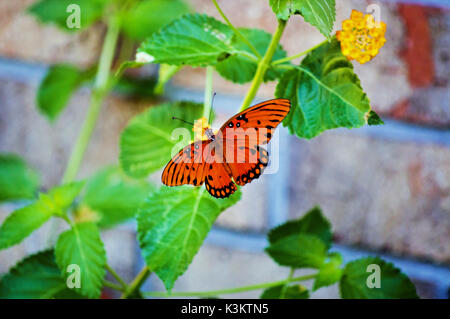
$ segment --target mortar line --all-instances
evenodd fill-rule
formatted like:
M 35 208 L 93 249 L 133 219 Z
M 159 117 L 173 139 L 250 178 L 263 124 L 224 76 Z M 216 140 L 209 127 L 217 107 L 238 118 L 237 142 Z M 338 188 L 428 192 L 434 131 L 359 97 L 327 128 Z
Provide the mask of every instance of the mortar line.
M 442 8 L 450 8 L 450 3 L 446 3 L 441 0 L 380 0 L 380 2 L 389 3 L 405 4 L 416 5 L 428 6 Z
M 325 134 L 341 134 L 359 136 L 367 136 L 375 138 L 379 138 L 395 142 L 404 142 L 427 143 L 448 147 L 450 147 L 450 129 L 442 129 L 429 126 L 404 122 L 383 116 L 382 117 L 386 124 L 377 126 L 365 126 L 358 128 L 349 129 L 345 128 L 339 128 L 326 131 Z M 201 103 L 203 100 L 203 92 L 172 85 L 169 85 L 166 90 L 168 99 L 174 101 L 184 99 Z M 241 102 L 241 96 L 228 94 L 218 94 L 215 98 L 214 106 L 215 110 L 225 113 L 230 116 L 233 115 L 237 105 Z M 262 100 L 260 97 L 255 103 Z

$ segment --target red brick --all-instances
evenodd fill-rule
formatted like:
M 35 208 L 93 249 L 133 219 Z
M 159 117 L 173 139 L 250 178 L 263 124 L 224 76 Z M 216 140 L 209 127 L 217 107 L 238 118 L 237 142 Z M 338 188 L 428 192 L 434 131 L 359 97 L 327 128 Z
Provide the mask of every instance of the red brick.
M 400 4 L 398 10 L 404 21 L 406 28 L 406 38 L 404 51 L 401 53 L 408 66 L 409 81 L 412 87 L 425 87 L 430 86 L 433 82 L 435 73 L 432 52 L 432 44 L 429 24 L 426 12 L 426 7 L 418 5 L 412 5 Z

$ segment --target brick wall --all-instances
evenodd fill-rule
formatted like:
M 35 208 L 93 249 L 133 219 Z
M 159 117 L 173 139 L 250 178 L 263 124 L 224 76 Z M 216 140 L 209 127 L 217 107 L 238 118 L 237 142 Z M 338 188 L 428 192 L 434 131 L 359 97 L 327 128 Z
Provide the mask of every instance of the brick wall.
M 310 141 L 300 140 L 287 134 L 283 128 L 280 132 L 280 169 L 278 174 L 265 176 L 245 188 L 242 201 L 221 215 L 213 230 L 188 271 L 177 282 L 175 289 L 194 290 L 223 288 L 283 278 L 286 274 L 262 253 L 265 231 L 288 218 L 296 217 L 315 204 L 321 205 L 334 228 L 336 247 L 347 259 L 358 254 L 379 253 L 394 261 L 414 279 L 423 297 L 445 297 L 450 283 L 450 92 L 450 10 L 445 1 L 418 1 L 426 4 L 405 4 L 398 1 L 377 2 L 381 7 L 381 18 L 388 24 L 386 45 L 372 62 L 355 68 L 375 110 L 381 114 L 387 125 L 380 127 L 329 131 Z M 62 32 L 51 26 L 42 26 L 24 11 L 34 0 L 0 1 L 0 152 L 18 152 L 41 173 L 46 188 L 58 183 L 88 106 L 89 91 L 83 88 L 74 95 L 67 109 L 53 126 L 36 111 L 35 96 L 37 87 L 49 64 L 67 61 L 86 68 L 98 58 L 104 27 L 98 24 L 87 30 L 73 35 Z M 82 166 L 79 177 L 87 176 L 103 165 L 117 162 L 119 135 L 130 118 L 155 102 L 149 101 L 132 101 L 114 94 L 107 99 Z M 129 224 L 103 234 L 111 264 L 130 280 L 142 263 L 134 238 L 134 224 Z M 222 8 L 238 26 L 254 26 L 273 32 L 276 21 L 265 1 L 221 0 Z M 168 99 L 186 98 L 201 101 L 204 82 L 204 69 L 186 68 L 176 75 L 166 93 Z M 282 43 L 288 54 L 294 54 L 322 41 L 322 35 L 295 16 L 288 24 Z M 213 87 L 218 94 L 215 104 L 221 120 L 236 110 L 248 85 L 240 86 L 227 82 L 215 74 Z M 24 256 L 45 246 L 48 228 L 60 226 L 49 224 L 18 246 L 0 252 L 0 274 Z M 369 1 L 343 1 L 337 0 L 337 22 L 348 17 L 352 7 L 364 12 Z M 198 11 L 220 18 L 210 0 L 190 0 L 191 5 Z M 273 98 L 275 83 L 263 84 L 257 99 Z M 326 288 L 312 294 L 315 298 L 339 296 L 336 288 Z M 4 204 L 0 209 L 0 221 L 16 207 Z M 147 289 L 161 289 L 161 282 L 153 277 L 147 285 Z M 255 297 L 255 292 L 238 296 Z M 158 181 L 158 173 L 151 177 Z

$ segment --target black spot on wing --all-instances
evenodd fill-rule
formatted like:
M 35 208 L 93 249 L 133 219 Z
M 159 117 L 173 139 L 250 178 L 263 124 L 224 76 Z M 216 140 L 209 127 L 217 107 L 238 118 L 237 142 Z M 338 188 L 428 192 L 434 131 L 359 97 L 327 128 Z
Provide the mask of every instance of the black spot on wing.
M 214 187 L 209 183 L 209 179 L 206 179 L 205 184 L 205 186 L 207 190 L 213 197 L 220 198 L 226 198 L 233 194 L 237 189 L 236 185 L 231 181 L 229 184 L 221 188 L 216 188 Z

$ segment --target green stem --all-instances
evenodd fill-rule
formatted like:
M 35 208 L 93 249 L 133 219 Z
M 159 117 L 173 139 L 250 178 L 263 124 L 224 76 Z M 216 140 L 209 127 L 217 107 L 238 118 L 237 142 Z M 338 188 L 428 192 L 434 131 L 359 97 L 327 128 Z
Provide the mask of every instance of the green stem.
M 159 65 L 159 70 L 158 81 L 154 89 L 155 94 L 162 95 L 164 92 L 164 88 L 166 83 L 180 70 L 181 70 L 182 66 L 175 66 L 163 64 Z
M 107 264 L 106 265 L 105 267 L 110 273 L 119 283 L 121 287 L 121 290 L 124 291 L 128 288 L 128 286 L 125 282 L 117 273 L 112 267 Z
M 116 284 L 105 280 L 104 282 L 104 286 L 107 287 L 108 287 L 115 290 L 122 291 L 124 290 L 122 286 Z
M 275 65 L 274 68 L 277 69 L 281 69 L 288 70 L 295 69 L 293 68 L 299 69 L 299 67 L 295 65 L 289 64 L 284 64 L 280 65 Z
M 256 290 L 264 289 L 280 285 L 288 284 L 288 278 L 283 280 L 277 281 L 259 284 L 228 289 L 218 290 L 199 292 L 173 292 L 169 294 L 165 292 L 148 292 L 142 293 L 146 296 L 153 297 L 205 297 L 216 296 L 226 294 L 231 294 L 249 291 Z M 316 277 L 316 273 L 311 275 L 301 276 L 289 279 L 289 282 L 293 282 L 304 281 L 312 279 Z
M 328 41 L 329 40 L 326 40 L 314 46 L 309 49 L 295 55 L 291 56 L 276 60 L 272 62 L 272 65 L 276 65 L 284 63 L 295 59 L 307 54 L 320 46 L 324 43 Z
M 63 184 L 68 183 L 74 180 L 76 176 L 97 120 L 104 97 L 107 93 L 111 67 L 113 59 L 120 28 L 118 20 L 114 15 L 109 21 L 108 26 L 108 30 L 103 45 L 99 66 L 97 73 L 93 90 L 91 97 L 91 101 L 88 113 L 82 127 L 76 143 L 72 150 L 68 164 L 62 180 Z
M 280 299 L 284 299 L 286 291 L 288 287 L 288 285 L 292 280 L 295 270 L 294 268 L 291 268 L 290 272 L 287 279 L 286 278 L 286 282 L 282 288 L 280 295 Z
M 219 6 L 216 0 L 212 0 L 212 1 L 214 4 L 219 13 L 236 35 L 241 38 L 243 42 L 247 44 L 247 45 L 260 60 L 261 56 L 260 54 L 252 44 L 240 33 L 238 29 L 234 27 L 234 26 L 226 16 Z
M 258 90 L 260 86 L 263 81 L 265 74 L 271 63 L 272 59 L 282 35 L 284 30 L 286 26 L 286 21 L 278 18 L 278 25 L 276 30 L 272 38 L 268 48 L 264 56 L 259 63 L 254 77 L 250 88 L 243 102 L 241 107 L 241 111 L 249 107 L 252 101 L 255 97 Z
M 142 285 L 151 273 L 149 268 L 147 267 L 149 266 L 145 266 L 135 278 L 122 295 L 120 299 L 126 299 L 132 295 L 137 291 L 139 290 Z
M 208 120 L 208 124 L 210 124 L 209 122 L 212 105 L 213 83 L 213 73 L 214 71 L 213 67 L 209 66 L 207 67 L 206 68 L 206 76 L 205 85 L 204 98 L 203 117 L 204 117 Z

